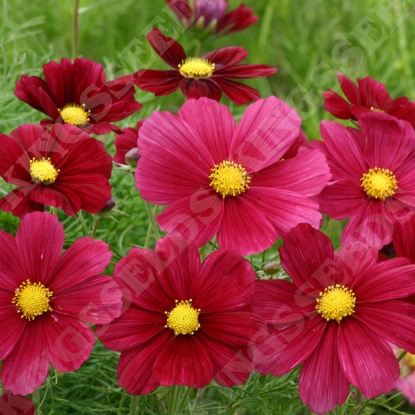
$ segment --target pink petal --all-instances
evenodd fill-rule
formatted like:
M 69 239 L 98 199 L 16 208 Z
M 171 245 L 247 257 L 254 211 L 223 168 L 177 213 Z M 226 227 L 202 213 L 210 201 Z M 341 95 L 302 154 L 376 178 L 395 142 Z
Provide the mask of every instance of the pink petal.
M 305 318 L 297 323 L 281 329 L 274 329 L 269 326 L 270 333 L 268 337 L 265 341 L 254 348 L 254 355 L 253 359 L 255 370 L 264 375 L 271 373 L 275 376 L 278 376 L 287 373 L 305 361 L 308 357 L 318 345 L 323 334 L 324 328 L 327 322 L 317 314 L 311 318 Z
M 38 320 L 30 321 L 26 326 L 19 341 L 3 363 L 1 371 L 1 378 L 4 389 L 9 390 L 16 395 L 26 395 L 31 393 L 43 383 L 47 377 L 49 366 L 49 358 L 46 345 L 41 332 L 41 326 Z
M 326 287 L 333 284 L 336 280 L 337 272 L 337 267 L 334 258 L 334 251 L 330 239 L 325 235 L 307 224 L 299 224 L 284 237 L 284 245 L 279 249 L 282 265 L 296 286 L 305 293 L 318 297 L 320 291 Z
M 367 304 L 357 304 L 356 309 L 356 316 L 360 321 L 368 326 L 380 336 L 399 347 L 411 353 L 415 353 L 415 305 L 403 301 L 391 300 Z
M 83 322 L 87 322 L 93 324 L 105 324 L 111 322 L 114 318 L 119 317 L 123 303 L 121 299 L 121 291 L 118 285 L 111 277 L 103 276 L 94 276 L 65 289 L 54 293 L 51 303 L 52 309 L 76 318 Z
M 341 239 L 341 244 L 358 241 L 362 242 L 370 246 L 373 246 L 380 249 L 392 240 L 392 232 L 393 228 L 392 224 L 393 218 L 387 211 L 385 208 L 385 203 L 379 200 L 368 198 L 350 220 L 344 229 Z
M 26 325 L 27 321 L 25 318 L 21 318 L 21 314 L 17 313 L 17 307 L 12 302 L 14 295 L 14 291 L 10 292 L 0 288 L 0 312 L 2 324 L 2 328 L 0 332 L 0 360 L 4 360 L 12 351 L 21 337 Z
M 260 213 L 270 221 L 276 229 L 279 237 L 282 236 L 300 223 L 309 223 L 315 228 L 319 228 L 322 218 L 322 216 L 318 208 L 318 203 L 299 193 L 285 189 L 253 187 L 247 193 L 245 199 Z
M 248 305 L 254 292 L 255 274 L 250 263 L 243 258 L 236 252 L 219 249 L 209 255 L 202 265 L 200 272 L 193 276 L 191 291 L 191 296 L 197 303 L 197 307 L 201 309 L 203 314 L 207 313 L 228 312 L 240 309 Z
M 155 360 L 166 343 L 172 340 L 170 330 L 166 330 L 143 347 L 138 349 L 137 348 L 125 351 L 121 354 L 118 365 L 117 373 L 119 377 L 119 385 L 125 388 L 129 394 L 146 394 L 157 388 L 160 384 L 154 375 L 153 367 Z
M 179 111 L 179 117 L 183 119 L 206 146 L 213 159 L 214 163 L 218 164 L 225 160 L 229 160 L 229 150 L 233 134 L 236 127 L 234 118 L 227 107 L 205 98 L 197 100 L 190 100 L 186 101 Z
M 169 232 L 178 231 L 185 237 L 191 240 L 198 246 L 202 246 L 209 242 L 218 231 L 223 215 L 223 205 L 224 201 L 220 198 L 211 190 L 200 190 L 171 204 L 160 214 L 156 218 L 162 230 Z
M 249 375 L 253 371 L 252 358 L 246 348 L 233 348 L 219 342 L 208 336 L 203 333 L 200 336 L 201 341 L 210 352 L 213 365 L 214 379 L 219 385 L 229 387 L 235 385 L 241 385 L 248 379 Z
M 304 151 L 300 151 L 298 155 L 287 160 L 280 161 L 265 168 L 253 175 L 250 185 L 252 187 L 270 187 L 280 189 L 280 188 L 299 193 L 305 196 L 314 196 L 319 193 L 327 183 L 331 176 L 324 154 L 318 150 L 312 151 L 304 148 Z
M 108 245 L 100 240 L 96 241 L 89 237 L 85 237 L 77 240 L 64 252 L 55 268 L 51 277 L 51 289 L 57 292 L 66 289 L 82 282 L 91 277 L 104 272 L 110 261 L 112 254 L 109 250 Z
M 227 79 L 216 77 L 212 78 L 212 82 L 214 81 L 215 83 L 231 101 L 238 105 L 242 105 L 261 98 L 257 90 L 247 85 Z
M 310 406 L 311 411 L 320 414 L 324 414 L 334 409 L 337 405 L 341 405 L 346 399 L 349 393 L 349 383 L 342 372 L 339 360 L 337 348 L 338 348 L 337 333 L 338 324 L 332 322 L 327 325 L 327 329 L 321 339 L 319 344 L 305 362 L 301 370 L 299 382 L 299 391 L 301 399 L 304 403 Z
M 370 399 L 393 390 L 395 381 L 399 376 L 399 365 L 395 356 L 391 348 L 384 338 L 374 333 L 369 327 L 353 318 L 345 318 L 339 325 L 339 343 L 338 350 L 341 367 L 348 380 L 357 388 L 361 390 L 366 398 Z
M 234 161 L 239 163 L 250 173 L 262 169 L 279 160 L 291 145 L 299 134 L 301 121 L 295 110 L 287 105 L 281 100 L 275 97 L 270 97 L 264 100 L 260 100 L 248 106 L 234 134 L 230 151 Z
M 235 250 L 242 255 L 248 255 L 258 253 L 272 246 L 275 242 L 277 238 L 277 232 L 271 221 L 261 212 L 261 208 L 256 206 L 254 200 L 243 196 L 232 196 L 225 198 L 224 205 L 223 218 L 217 233 L 218 244 L 222 248 Z
M 359 120 L 359 124 L 363 129 L 367 136 L 367 144 L 365 150 L 365 158 L 371 168 L 377 167 L 389 169 L 393 172 L 400 166 L 408 155 L 408 150 L 413 152 L 415 145 L 415 133 L 413 128 L 409 123 L 402 121 L 383 113 L 374 112 L 361 115 Z
M 215 69 L 218 68 L 218 69 L 230 67 L 238 63 L 243 60 L 248 56 L 248 52 L 244 49 L 239 46 L 237 47 L 229 47 L 220 49 L 207 53 L 203 57 L 211 62 L 215 63 Z
M 348 176 L 357 177 L 360 179 L 367 169 L 359 144 L 349 129 L 339 123 L 332 121 L 323 121 L 321 125 L 320 130 L 327 152 L 326 154 L 328 159 L 332 161 L 332 164 L 335 164 L 339 171 L 334 173 L 334 177 L 341 177 Z
M 179 84 L 181 91 L 187 99 L 191 99 L 208 98 L 216 101 L 220 101 L 222 93 L 220 88 L 214 80 L 210 79 L 205 79 L 183 78 Z
M 410 215 L 404 220 L 398 221 L 394 224 L 393 235 L 393 243 L 395 251 L 397 256 L 405 257 L 410 259 L 411 263 L 415 263 L 415 215 Z
M 204 344 L 200 341 L 196 332 L 194 336 L 184 335 L 177 335 L 171 341 L 167 342 L 157 355 L 153 368 L 154 375 L 161 385 L 167 386 L 178 385 L 184 385 L 198 388 L 203 387 L 212 381 L 214 374 L 213 364 L 210 353 Z
M 17 253 L 17 249 L 15 239 L 9 234 L 0 230 L 0 279 L 2 288 L 14 292 L 19 286 L 22 281 L 22 277 L 24 274 L 20 264 L 20 260 Z
M 180 81 L 184 78 L 177 71 L 169 70 L 161 70 L 141 69 L 134 74 L 134 84 L 138 86 L 142 90 L 154 93 L 157 96 L 162 96 L 167 95 L 176 91 L 179 87 Z
M 316 303 L 316 299 L 310 296 L 306 295 L 291 282 L 284 280 L 255 280 L 255 293 L 251 303 L 254 310 L 257 314 L 264 318 L 267 323 L 276 327 L 280 325 L 284 325 L 298 321 L 315 312 Z
M 48 213 L 34 212 L 26 215 L 22 220 L 16 235 L 16 242 L 20 258 L 20 263 L 24 271 L 21 282 L 27 278 L 32 282 L 41 282 L 48 286 L 53 269 L 59 260 L 64 241 L 64 230 L 56 215 L 52 215 Z
M 121 317 L 115 320 L 110 324 L 103 326 L 97 328 L 97 335 L 104 345 L 111 350 L 120 351 L 133 349 L 143 345 L 161 333 L 165 328 L 167 318 L 164 313 L 156 313 L 130 306 L 122 315 Z
M 95 340 L 92 330 L 85 324 L 72 317 L 57 312 L 48 315 L 45 319 L 40 320 L 40 328 L 46 345 L 48 349 L 50 361 L 55 368 L 61 372 L 69 372 L 78 369 L 84 361 L 88 359 L 93 347 Z

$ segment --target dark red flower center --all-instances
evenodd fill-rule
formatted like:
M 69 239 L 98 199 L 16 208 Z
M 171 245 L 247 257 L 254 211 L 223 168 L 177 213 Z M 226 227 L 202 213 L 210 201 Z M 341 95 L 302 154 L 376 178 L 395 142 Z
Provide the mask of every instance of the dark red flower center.
M 387 169 L 379 168 L 376 167 L 372 169 L 369 169 L 368 173 L 363 174 L 361 181 L 361 185 L 369 198 L 378 199 L 385 201 L 387 197 L 392 196 L 397 188 L 398 184 L 395 175 L 391 171 Z
M 90 120 L 89 116 L 90 110 L 85 110 L 85 104 L 80 105 L 74 104 L 68 104 L 62 109 L 58 109 L 62 118 L 62 120 L 66 123 L 78 126 L 87 124 Z
M 12 300 L 12 304 L 15 304 L 17 308 L 17 312 L 21 314 L 21 318 L 25 318 L 30 321 L 48 311 L 53 311 L 49 304 L 51 296 L 54 294 L 40 282 L 33 283 L 27 278 L 15 291 L 15 295 Z
M 247 172 L 243 166 L 232 161 L 226 160 L 219 164 L 215 164 L 215 168 L 211 169 L 212 173 L 209 177 L 211 180 L 210 186 L 214 188 L 216 192 L 222 194 L 223 197 L 230 196 L 237 196 L 244 192 L 249 188 L 249 183 L 252 177 L 247 176 Z
M 354 309 L 356 300 L 354 292 L 343 285 L 336 284 L 335 286 L 330 286 L 324 289 L 324 292 L 320 292 L 319 298 L 316 299 L 317 303 L 316 308 L 321 316 L 328 321 L 335 320 L 339 323 L 343 318 L 354 313 Z
M 187 57 L 182 63 L 178 65 L 179 71 L 182 76 L 189 78 L 202 78 L 209 77 L 213 74 L 215 67 L 215 63 L 212 63 L 205 59 L 201 58 Z
M 164 312 L 167 316 L 167 324 L 164 326 L 173 330 L 176 335 L 183 335 L 188 334 L 193 335 L 200 327 L 198 320 L 199 315 L 201 310 L 192 307 L 192 299 L 188 300 L 182 301 L 175 300 L 176 306 L 169 312 Z
M 43 158 L 40 160 L 33 158 L 30 162 L 30 173 L 32 180 L 36 183 L 41 183 L 47 185 L 55 182 L 56 179 L 60 170 L 55 168 L 51 162 L 50 158 L 47 159 Z

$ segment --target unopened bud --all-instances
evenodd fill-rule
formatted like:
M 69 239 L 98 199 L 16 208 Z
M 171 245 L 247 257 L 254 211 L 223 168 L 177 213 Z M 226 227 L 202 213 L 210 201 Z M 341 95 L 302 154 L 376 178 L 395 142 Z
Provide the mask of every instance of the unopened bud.
M 272 275 L 276 273 L 281 272 L 281 266 L 280 262 L 276 261 L 270 261 L 272 262 L 268 262 L 263 268 L 264 273 L 267 275 Z
M 136 147 L 128 151 L 125 155 L 125 160 L 127 164 L 134 168 L 137 167 L 137 164 L 140 157 L 138 153 L 138 148 Z

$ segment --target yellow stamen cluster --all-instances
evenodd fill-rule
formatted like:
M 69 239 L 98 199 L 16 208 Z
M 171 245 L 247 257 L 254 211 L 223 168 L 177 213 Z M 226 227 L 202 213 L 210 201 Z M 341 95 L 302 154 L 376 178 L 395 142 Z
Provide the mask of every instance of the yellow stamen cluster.
M 21 314 L 21 318 L 25 318 L 30 321 L 48 311 L 53 311 L 49 304 L 51 298 L 53 293 L 41 283 L 33 283 L 27 278 L 15 291 L 15 295 L 12 300 L 12 304 L 15 304 L 17 308 L 17 312 Z
M 375 199 L 379 199 L 385 201 L 387 197 L 394 195 L 398 185 L 395 175 L 388 169 L 378 168 L 376 167 L 372 169 L 369 169 L 368 173 L 363 174 L 361 181 L 361 185 L 368 196 Z
M 223 197 L 230 196 L 237 196 L 244 192 L 248 189 L 251 178 L 247 173 L 245 169 L 241 165 L 234 162 L 225 160 L 211 169 L 212 173 L 209 177 L 211 180 L 210 186 L 213 187 L 216 192 L 222 194 Z
M 212 63 L 207 60 L 202 58 L 188 57 L 182 63 L 178 65 L 179 71 L 182 76 L 189 78 L 202 78 L 209 77 L 213 74 L 215 67 L 215 63 Z
M 201 310 L 192 307 L 192 299 L 188 300 L 182 301 L 175 300 L 176 306 L 169 312 L 164 312 L 167 316 L 167 323 L 164 328 L 169 328 L 173 330 L 176 335 L 183 335 L 188 334 L 193 335 L 200 327 L 198 320 L 199 315 Z
M 51 162 L 50 158 L 38 160 L 34 157 L 30 162 L 30 173 L 32 180 L 36 183 L 41 183 L 45 185 L 51 184 L 55 182 L 57 177 L 60 170 L 55 168 Z
M 328 321 L 335 320 L 339 323 L 344 317 L 349 316 L 354 313 L 354 309 L 356 300 L 354 293 L 343 285 L 336 284 L 336 285 L 325 288 L 324 292 L 320 292 L 319 296 L 320 298 L 316 299 L 317 303 L 316 308 L 321 316 Z
M 371 106 L 370 109 L 371 111 L 380 112 L 384 112 L 384 110 Z
M 90 120 L 89 116 L 90 110 L 85 110 L 85 104 L 80 105 L 74 104 L 67 104 L 62 110 L 58 109 L 64 122 L 70 124 L 78 126 L 79 125 L 83 125 L 87 124 Z

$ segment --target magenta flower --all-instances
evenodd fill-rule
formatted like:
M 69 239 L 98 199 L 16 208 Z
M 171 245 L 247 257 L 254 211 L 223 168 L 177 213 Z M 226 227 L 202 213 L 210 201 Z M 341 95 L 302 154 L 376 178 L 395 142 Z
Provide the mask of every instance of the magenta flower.
M 95 214 L 105 207 L 106 203 L 111 197 L 111 186 L 108 181 L 111 175 L 112 167 L 112 159 L 101 142 L 91 137 L 86 133 L 73 126 L 56 124 L 50 129 L 37 124 L 25 124 L 12 131 L 10 136 L 0 134 L 2 149 L 0 153 L 0 174 L 5 181 L 18 187 L 0 199 L 0 210 L 11 211 L 13 215 L 20 217 L 29 212 L 36 211 L 43 211 L 45 205 L 64 209 L 65 214 L 74 216 L 81 209 Z
M 321 128 L 321 133 L 324 143 L 313 142 L 314 147 L 318 148 L 326 154 L 332 175 L 331 183 L 317 196 L 322 212 L 335 219 L 350 219 L 342 235 L 342 244 L 351 241 L 360 241 L 379 249 L 391 242 L 393 225 L 397 219 L 415 210 L 415 171 L 413 167 L 415 162 L 415 133 L 413 127 L 408 123 L 382 113 L 374 112 L 360 116 L 359 125 L 363 131 L 352 128 L 347 128 L 337 122 L 323 121 Z
M 179 89 L 188 98 L 208 97 L 220 101 L 223 92 L 230 100 L 239 105 L 244 104 L 259 98 L 259 93 L 252 87 L 236 82 L 230 79 L 255 78 L 269 76 L 275 73 L 278 69 L 265 65 L 252 64 L 236 65 L 248 56 L 248 52 L 241 47 L 230 47 L 213 51 L 200 57 L 188 57 L 181 45 L 172 38 L 167 37 L 158 29 L 154 29 L 146 36 L 152 47 L 163 60 L 170 66 L 173 70 L 156 70 L 144 69 L 140 70 L 133 75 L 134 83 L 143 90 L 152 92 L 156 95 L 167 95 Z
M 188 0 L 166 0 L 170 8 L 176 15 L 179 20 L 185 28 L 194 27 L 198 29 L 207 30 L 215 33 L 226 34 L 237 32 L 245 29 L 258 21 L 258 17 L 253 14 L 253 9 L 249 8 L 242 4 L 236 9 L 227 13 L 228 5 L 228 0 L 196 0 L 190 5 Z
M 361 79 L 357 79 L 357 87 L 351 80 L 341 73 L 337 74 L 341 88 L 347 99 L 346 100 L 332 90 L 329 90 L 323 93 L 324 103 L 324 108 L 334 116 L 341 119 L 347 119 L 358 120 L 362 114 L 373 111 L 384 112 L 395 117 L 409 122 L 415 127 L 415 102 L 405 97 L 400 97 L 392 100 L 386 89 L 385 85 L 369 77 Z
M 252 104 L 247 108 L 238 126 L 227 107 L 207 98 L 186 101 L 177 116 L 167 112 L 155 112 L 146 121 L 140 130 L 139 151 L 141 155 L 135 175 L 137 188 L 144 200 L 168 207 L 156 218 L 162 229 L 168 232 L 178 231 L 201 247 L 216 235 L 219 247 L 236 250 L 243 255 L 260 252 L 268 248 L 281 236 L 299 223 L 308 222 L 318 229 L 321 219 L 318 204 L 310 198 L 319 193 L 331 176 L 323 154 L 303 147 L 296 156 L 285 160 L 280 160 L 299 138 L 301 119 L 294 110 L 276 97 L 270 97 Z
M 58 222 L 57 217 L 48 213 L 34 212 L 23 217 L 15 238 L 0 230 L 0 304 L 2 327 L 0 334 L 1 381 L 5 389 L 10 390 L 13 394 L 24 395 L 31 393 L 44 382 L 47 376 L 50 363 L 61 372 L 68 372 L 78 369 L 84 361 L 88 359 L 93 347 L 95 340 L 92 330 L 87 324 L 107 324 L 120 314 L 122 305 L 120 288 L 111 278 L 100 274 L 106 269 L 112 255 L 106 244 L 88 237 L 79 239 L 61 255 L 64 239 L 63 226 Z
M 122 315 L 107 326 L 97 329 L 98 336 L 107 348 L 121 352 L 118 368 L 119 384 L 131 394 L 147 394 L 161 385 L 186 385 L 190 387 L 203 387 L 213 380 L 223 386 L 239 385 L 246 381 L 252 370 L 252 357 L 251 348 L 256 342 L 264 340 L 266 331 L 264 322 L 251 310 L 250 301 L 254 292 L 255 274 L 249 262 L 233 251 L 219 250 L 210 254 L 202 264 L 197 247 L 179 234 L 166 236 L 157 242 L 155 252 L 145 249 L 134 248 L 115 267 L 114 278 L 121 288 L 126 309 Z
M 254 349 L 254 362 L 256 370 L 263 374 L 283 375 L 302 363 L 299 382 L 299 391 L 301 399 L 314 413 L 323 414 L 342 404 L 349 395 L 350 384 L 361 390 L 366 398 L 371 399 L 394 389 L 399 373 L 399 365 L 390 343 L 394 344 L 411 352 L 415 353 L 415 305 L 405 299 L 415 293 L 415 267 L 407 259 L 397 258 L 377 263 L 378 252 L 375 248 L 356 242 L 344 245 L 342 251 L 334 252 L 330 239 L 307 224 L 300 224 L 284 237 L 284 246 L 280 248 L 281 264 L 292 280 L 257 280 L 255 294 L 252 303 L 255 311 L 268 322 L 269 338 Z
M 23 75 L 16 84 L 15 95 L 20 99 L 39 111 L 44 113 L 50 118 L 42 120 L 42 124 L 47 125 L 55 123 L 66 123 L 74 125 L 90 133 L 103 134 L 113 131 L 121 130 L 111 122 L 119 121 L 131 115 L 143 106 L 134 99 L 135 90 L 134 86 L 126 81 L 126 77 L 116 79 L 112 81 L 106 81 L 106 76 L 101 65 L 84 58 L 78 58 L 71 62 L 68 58 L 63 58 L 60 63 L 52 61 L 43 66 L 44 81 L 41 77 Z

